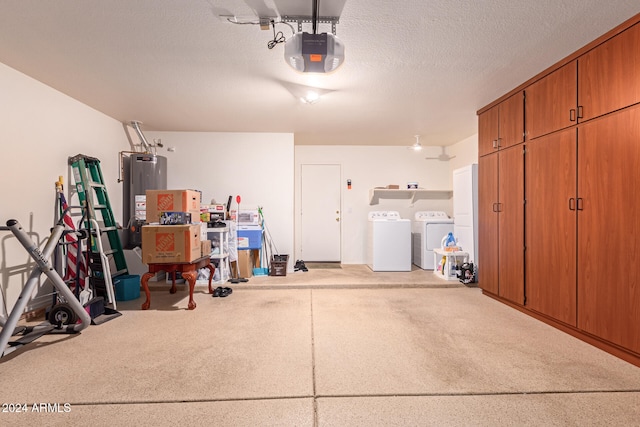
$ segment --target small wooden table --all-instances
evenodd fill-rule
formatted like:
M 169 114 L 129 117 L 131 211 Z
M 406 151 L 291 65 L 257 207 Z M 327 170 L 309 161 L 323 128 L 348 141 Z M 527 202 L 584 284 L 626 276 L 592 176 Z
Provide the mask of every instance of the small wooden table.
M 213 292 L 212 287 L 212 279 L 215 272 L 215 268 L 210 262 L 209 256 L 205 256 L 190 262 L 160 263 L 148 263 L 148 272 L 143 275 L 141 279 L 141 283 L 146 296 L 146 301 L 141 305 L 142 310 L 147 310 L 150 306 L 150 292 L 148 286 L 149 279 L 154 276 L 156 272 L 164 271 L 172 276 L 172 286 L 170 290 L 171 294 L 176 293 L 175 273 L 180 272 L 189 285 L 189 298 L 188 309 L 192 310 L 196 308 L 196 304 L 193 298 L 193 293 L 196 281 L 198 270 L 202 268 L 208 268 L 210 271 L 208 287 L 210 295 Z

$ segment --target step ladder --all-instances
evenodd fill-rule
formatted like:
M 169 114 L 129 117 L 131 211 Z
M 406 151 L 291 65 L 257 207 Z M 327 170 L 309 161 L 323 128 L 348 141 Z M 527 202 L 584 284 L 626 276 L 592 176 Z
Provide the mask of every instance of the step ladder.
M 103 253 L 114 262 L 115 269 L 111 269 L 111 277 L 128 274 L 128 270 L 125 257 L 116 222 L 109 199 L 98 159 L 84 155 L 79 154 L 69 158 L 69 162 L 75 182 L 75 188 L 81 206 L 88 211 L 85 216 L 103 224 L 100 228 L 101 234 L 106 234 L 108 238 L 109 248 L 104 248 Z M 92 237 L 91 247 L 93 252 L 99 253 L 98 246 Z M 91 224 L 86 224 L 86 228 L 92 228 Z

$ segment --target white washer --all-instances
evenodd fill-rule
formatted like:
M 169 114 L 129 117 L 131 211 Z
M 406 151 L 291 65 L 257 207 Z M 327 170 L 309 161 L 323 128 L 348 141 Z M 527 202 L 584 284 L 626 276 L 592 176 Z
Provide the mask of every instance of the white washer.
M 369 223 L 368 238 L 368 251 L 367 264 L 374 271 L 411 271 L 411 221 L 408 219 L 402 219 L 397 211 L 373 211 L 368 214 Z
M 412 241 L 413 263 L 425 270 L 435 270 L 433 253 L 433 249 L 441 247 L 442 238 L 454 230 L 454 220 L 448 217 L 446 213 L 441 211 L 421 211 L 415 213 L 414 221 L 412 225 Z

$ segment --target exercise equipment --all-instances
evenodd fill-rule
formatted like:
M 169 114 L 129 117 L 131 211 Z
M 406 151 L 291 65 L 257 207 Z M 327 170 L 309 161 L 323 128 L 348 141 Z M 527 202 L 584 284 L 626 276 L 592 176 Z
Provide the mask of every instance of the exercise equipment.
M 91 316 L 80 303 L 52 265 L 50 259 L 57 246 L 59 241 L 65 230 L 62 217 L 54 226 L 46 244 L 41 251 L 16 219 L 7 220 L 6 227 L 0 227 L 1 231 L 11 231 L 37 265 L 31 272 L 8 318 L 0 314 L 0 325 L 2 329 L 0 333 L 0 358 L 48 333 L 56 333 L 73 334 L 81 331 L 91 324 Z M 18 326 L 19 319 L 38 284 L 39 278 L 43 273 L 65 302 L 53 308 L 49 314 L 48 321 L 35 326 Z M 12 340 L 13 335 L 22 337 Z

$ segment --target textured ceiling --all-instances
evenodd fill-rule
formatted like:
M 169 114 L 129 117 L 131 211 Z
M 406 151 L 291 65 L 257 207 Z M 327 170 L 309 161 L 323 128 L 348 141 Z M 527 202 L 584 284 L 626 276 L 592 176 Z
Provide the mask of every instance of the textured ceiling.
M 284 44 L 267 47 L 274 34 L 255 25 L 233 25 L 219 15 L 234 15 L 239 22 L 255 21 L 258 16 L 311 15 L 312 0 L 55 0 L 0 0 L 0 61 L 120 121 L 140 120 L 144 131 L 294 132 L 296 144 L 411 145 L 418 133 L 424 145 L 449 145 L 476 133 L 477 110 L 639 12 L 639 0 L 457 0 L 319 0 L 320 15 L 340 14 L 335 33 L 345 44 L 345 64 L 331 74 L 305 74 L 294 71 L 284 62 Z M 325 95 L 316 105 L 302 104 L 297 97 L 300 86 L 318 87 Z M 281 23 L 275 28 L 289 38 L 293 30 Z M 319 24 L 319 32 L 330 31 L 330 25 Z M 311 33 L 310 24 L 302 29 Z

